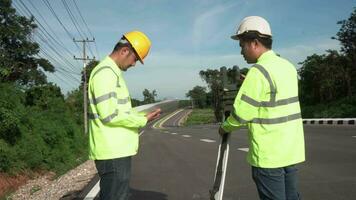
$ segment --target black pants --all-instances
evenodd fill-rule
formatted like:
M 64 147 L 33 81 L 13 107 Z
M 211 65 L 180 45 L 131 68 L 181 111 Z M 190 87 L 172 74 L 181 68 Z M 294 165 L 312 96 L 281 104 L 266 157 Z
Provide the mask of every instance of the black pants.
M 131 157 L 120 158 L 107 160 L 96 160 L 95 162 L 98 173 L 100 177 L 100 200 L 128 200 L 129 196 L 129 183 L 131 171 Z
M 300 198 L 297 188 L 297 169 L 295 165 L 285 167 L 277 168 L 266 168 L 252 167 L 252 175 L 253 179 L 256 184 L 259 196 L 261 200 L 299 200 Z

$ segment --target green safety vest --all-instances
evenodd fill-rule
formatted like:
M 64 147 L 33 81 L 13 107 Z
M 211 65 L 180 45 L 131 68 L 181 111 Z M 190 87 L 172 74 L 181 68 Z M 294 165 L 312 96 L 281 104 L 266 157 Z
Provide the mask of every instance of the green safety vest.
M 275 168 L 287 166 L 305 161 L 305 154 L 303 126 L 298 96 L 298 82 L 296 69 L 290 62 L 278 56 L 271 50 L 261 55 L 258 59 L 256 64 L 251 67 L 234 101 L 234 110 L 222 125 L 222 127 L 225 131 L 230 132 L 242 126 L 247 126 L 249 131 L 248 135 L 249 141 L 249 151 L 247 155 L 247 161 L 253 166 L 267 168 Z
M 146 125 L 147 120 L 144 114 L 139 113 L 132 109 L 131 102 L 128 90 L 120 69 L 112 59 L 108 55 L 104 60 L 99 63 L 92 71 L 89 79 L 88 90 L 89 103 L 90 103 L 88 115 L 89 121 L 89 158 L 93 160 L 103 160 L 131 156 L 137 154 L 138 148 L 138 129 Z

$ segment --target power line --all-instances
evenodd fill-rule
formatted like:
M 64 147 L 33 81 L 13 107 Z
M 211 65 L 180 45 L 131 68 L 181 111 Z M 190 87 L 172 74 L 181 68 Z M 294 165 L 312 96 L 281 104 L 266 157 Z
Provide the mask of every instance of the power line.
M 65 69 L 60 67 L 61 66 L 66 66 L 66 64 L 61 64 L 57 59 L 53 57 L 45 50 L 45 46 L 43 44 L 41 48 L 40 46 L 40 53 L 42 53 L 46 55 L 51 60 L 58 63 L 59 64 L 56 71 L 61 74 L 62 74 L 63 77 L 67 78 L 67 80 L 64 79 L 61 77 L 62 80 L 66 80 L 63 83 L 67 85 L 69 81 L 73 83 L 75 85 L 81 81 L 76 78 L 71 74 L 75 74 L 80 75 L 80 74 L 73 72 L 71 72 Z M 60 59 L 62 62 L 66 62 L 66 61 L 70 64 L 71 64 L 68 60 L 64 60 L 62 55 L 55 50 L 54 49 L 48 42 L 47 44 L 45 37 L 48 39 L 48 37 L 43 33 L 38 32 L 38 34 L 36 36 L 46 44 L 48 45 L 50 49 L 54 50 L 56 54 L 54 55 L 58 55 Z M 22 4 L 23 8 L 24 6 L 26 11 L 25 11 L 19 6 L 20 4 L 16 6 L 17 12 L 24 16 L 29 15 L 33 17 L 35 19 L 32 12 L 24 5 Z M 43 57 L 38 54 L 37 55 L 37 56 L 43 59 L 45 59 Z M 38 30 L 43 32 L 43 30 L 41 30 L 41 25 Z M 59 76 L 55 73 L 51 73 L 57 76 Z
M 79 34 L 82 38 L 83 39 L 87 36 L 76 19 L 70 8 L 65 0 L 62 0 L 62 2 L 74 26 L 78 32 Z M 94 56 L 95 56 L 92 50 L 91 49 L 90 45 L 88 45 L 89 50 L 93 57 Z
M 72 0 L 74 5 L 75 5 L 75 7 L 80 16 L 80 17 L 82 20 L 89 33 L 92 38 L 94 38 L 94 36 L 89 28 L 89 27 L 84 19 L 84 17 L 83 17 L 79 8 L 75 0 Z M 94 39 L 94 43 L 96 50 L 99 61 L 100 60 L 100 56 L 97 46 L 96 42 Z
M 58 55 L 61 60 L 67 65 L 64 66 L 68 66 L 70 67 L 71 65 L 71 69 L 75 71 L 75 67 L 67 58 L 63 56 L 57 51 L 55 47 L 52 46 L 52 43 L 51 45 L 49 40 L 48 43 L 44 37 L 46 37 L 41 34 L 43 33 L 38 32 L 37 36 L 41 39 L 43 43 L 47 45 L 56 55 Z
M 62 81 L 62 83 L 68 85 L 69 87 L 77 85 L 80 83 L 80 80 L 79 80 L 75 77 L 71 75 L 72 74 L 64 71 L 62 70 L 65 70 L 60 68 L 58 69 L 57 69 L 55 73 L 50 73 L 53 75 L 58 77 L 58 76 L 57 73 L 61 74 L 61 76 L 59 76 L 59 77 Z M 47 56 L 49 56 L 45 51 L 41 51 L 41 54 L 43 54 Z M 43 58 L 39 53 L 38 55 L 39 57 L 44 59 L 46 58 Z M 71 82 L 71 85 L 68 83 Z
M 81 13 L 79 8 L 78 7 L 76 2 L 74 1 L 76 0 L 73 0 L 73 4 L 74 2 L 75 7 L 77 10 L 83 22 L 89 33 L 92 38 L 94 38 L 94 37 L 86 22 L 83 17 Z
M 40 47 L 41 51 L 40 52 L 45 54 L 49 59 L 50 57 L 50 60 L 55 61 L 58 65 L 58 68 L 62 69 L 62 70 L 67 72 L 71 74 L 78 75 L 79 75 L 81 74 L 76 72 L 70 71 L 67 69 L 60 67 L 59 66 L 63 65 L 63 63 L 60 63 L 57 59 L 59 58 L 57 57 L 55 58 L 48 53 L 48 50 L 43 47 Z
M 37 37 L 37 42 L 41 44 L 40 51 L 37 55 L 40 58 L 46 57 L 52 62 L 57 64 L 56 71 L 53 75 L 64 84 L 77 84 L 82 82 L 75 75 L 81 75 L 75 72 L 77 68 L 63 55 L 65 54 L 74 55 L 71 51 L 67 49 L 63 42 L 59 38 L 57 34 L 47 22 L 47 17 L 44 17 L 34 4 L 30 0 L 29 3 L 33 9 L 42 20 L 42 22 L 36 17 L 22 0 L 19 0 L 19 3 L 17 7 L 18 13 L 21 9 L 25 16 L 29 16 L 35 20 L 38 25 L 38 31 L 33 35 Z M 71 40 L 72 38 L 77 49 L 81 51 L 79 46 L 76 42 L 83 42 L 83 58 L 74 58 L 77 60 L 84 60 L 83 75 L 84 80 L 83 88 L 84 110 L 85 132 L 87 132 L 87 100 L 86 87 L 87 83 L 86 76 L 86 61 L 91 60 L 86 54 L 86 43 L 90 42 L 94 42 L 94 43 L 98 57 L 99 55 L 98 49 L 94 37 L 79 8 L 75 0 L 71 1 L 77 11 L 77 17 L 73 11 L 72 12 L 73 6 L 65 0 L 62 0 L 63 5 L 70 19 L 82 40 L 75 40 L 73 35 L 67 28 L 54 10 L 54 8 L 48 0 L 42 0 L 43 4 L 47 7 L 69 37 Z M 88 50 L 94 55 L 90 45 L 88 45 Z M 82 25 L 77 18 L 79 13 L 82 23 Z M 93 40 L 88 39 L 87 35 L 92 36 Z M 84 23 L 85 28 L 82 27 Z M 89 30 L 87 32 L 83 29 Z
M 39 16 L 40 16 L 43 21 L 47 26 L 51 32 L 51 34 L 48 34 L 51 38 L 67 52 L 70 56 L 74 55 L 75 54 L 71 52 L 71 51 L 67 49 L 56 33 L 47 22 L 46 20 L 41 13 L 37 8 L 32 2 L 33 1 L 28 1 L 35 10 Z M 56 41 L 55 37 L 54 39 L 52 35 L 54 35 L 57 39 Z M 71 37 L 70 39 L 72 39 Z
M 58 55 L 59 55 L 60 59 L 62 60 L 70 66 L 72 66 L 72 70 L 75 70 L 76 67 L 66 59 L 65 58 L 65 57 L 61 55 L 58 48 L 54 48 L 52 45 L 56 46 L 52 41 L 52 40 L 59 44 L 59 42 L 54 38 L 51 35 L 37 19 L 33 14 L 26 6 L 21 0 L 22 7 L 23 6 L 30 15 L 34 18 L 37 23 L 38 21 L 39 26 L 38 28 L 39 32 L 36 33 L 39 35 L 37 35 L 43 42 L 45 44 L 54 52 Z M 21 9 L 19 8 L 21 7 L 17 6 L 19 10 Z M 24 11 L 21 8 L 22 12 Z M 42 35 L 41 33 L 42 31 Z M 52 39 L 49 39 L 50 38 Z
M 82 34 L 82 30 L 77 22 L 74 16 L 65 0 L 61 0 L 64 6 L 64 7 L 68 14 L 71 21 L 75 28 L 78 32 L 80 36 L 80 37 L 84 39 L 86 37 L 85 34 Z
M 43 0 L 43 1 L 45 4 L 49 9 L 56 19 L 60 24 L 70 38 L 74 38 L 74 37 L 68 30 L 64 25 L 61 20 L 60 20 L 58 16 L 55 12 L 50 3 L 48 0 Z M 75 43 L 75 44 L 79 51 L 80 51 L 80 47 Z
M 41 23 L 33 14 L 24 3 L 20 0 L 20 2 L 22 5 L 27 11 L 34 19 L 38 24 L 39 25 L 39 29 L 37 29 L 43 33 L 40 37 L 44 43 L 48 45 L 52 51 L 53 51 L 60 56 L 61 59 L 64 60 L 65 63 L 70 64 L 68 65 L 73 67 L 72 68 L 74 71 L 76 67 L 66 59 L 65 58 L 65 57 L 60 54 L 62 53 L 59 53 L 59 49 L 58 48 L 54 48 L 52 45 L 56 46 L 52 41 L 56 42 L 60 47 L 62 45 L 54 38 L 53 37 L 46 29 Z M 68 49 L 69 54 L 71 54 L 71 53 Z M 38 34 L 41 34 L 39 31 Z M 44 39 L 45 38 L 47 39 Z

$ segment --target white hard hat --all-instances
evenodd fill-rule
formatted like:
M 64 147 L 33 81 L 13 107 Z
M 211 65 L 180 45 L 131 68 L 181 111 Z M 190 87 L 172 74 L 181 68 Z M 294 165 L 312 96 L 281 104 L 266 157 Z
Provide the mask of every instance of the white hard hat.
M 244 33 L 251 31 L 256 31 L 262 35 L 268 36 L 272 37 L 271 29 L 269 24 L 264 18 L 257 16 L 250 16 L 243 19 L 240 24 L 235 35 L 231 36 L 231 38 L 235 40 L 239 40 L 239 36 L 243 34 Z

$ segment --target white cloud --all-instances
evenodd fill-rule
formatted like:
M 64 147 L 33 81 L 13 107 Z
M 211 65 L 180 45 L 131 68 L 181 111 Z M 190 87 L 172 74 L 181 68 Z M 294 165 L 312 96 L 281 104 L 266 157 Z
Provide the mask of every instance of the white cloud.
M 193 44 L 195 48 L 198 48 L 202 42 L 205 42 L 210 40 L 217 37 L 215 37 L 221 27 L 222 24 L 226 23 L 226 18 L 222 18 L 222 14 L 226 12 L 228 10 L 242 3 L 240 2 L 232 2 L 234 3 L 224 4 L 219 4 L 211 9 L 197 16 L 194 21 L 192 38 Z

